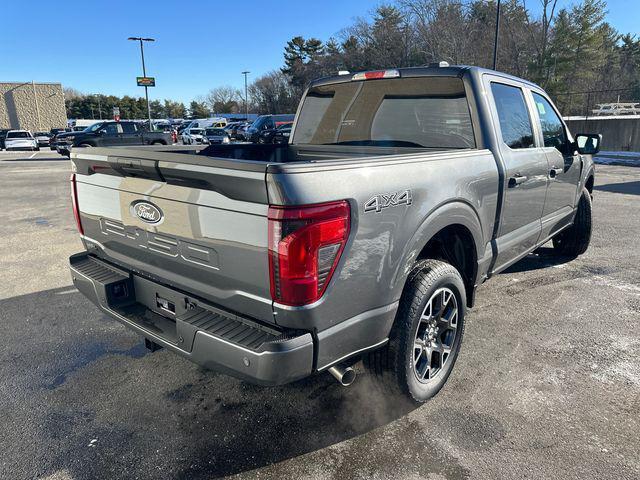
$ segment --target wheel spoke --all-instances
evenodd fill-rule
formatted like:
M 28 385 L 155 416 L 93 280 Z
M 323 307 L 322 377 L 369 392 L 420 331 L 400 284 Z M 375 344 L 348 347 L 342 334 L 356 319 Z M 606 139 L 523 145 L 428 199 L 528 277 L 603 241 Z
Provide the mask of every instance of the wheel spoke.
M 416 362 L 416 371 L 417 375 L 420 380 L 424 380 L 426 375 L 430 374 L 432 353 L 430 349 L 423 349 L 420 358 L 421 362 Z

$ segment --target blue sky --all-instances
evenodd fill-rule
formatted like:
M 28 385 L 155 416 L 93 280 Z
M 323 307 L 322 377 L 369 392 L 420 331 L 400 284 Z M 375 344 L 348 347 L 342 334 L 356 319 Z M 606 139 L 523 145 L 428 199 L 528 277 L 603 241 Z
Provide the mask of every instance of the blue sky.
M 376 0 L 282 0 L 276 1 L 237 0 L 188 2 L 158 0 L 152 1 L 111 0 L 107 2 L 32 0 L 28 2 L 9 0 L 3 4 L 0 20 L 0 81 L 55 81 L 87 93 L 93 92 L 118 95 L 143 95 L 143 89 L 135 85 L 135 77 L 141 74 L 138 44 L 125 40 L 130 36 L 147 36 L 156 38 L 156 43 L 147 44 L 145 51 L 148 75 L 157 77 L 157 87 L 149 90 L 151 99 L 171 98 L 187 102 L 216 86 L 229 84 L 238 87 L 243 85 L 242 70 L 251 70 L 250 79 L 282 66 L 284 44 L 294 36 L 317 37 L 324 40 L 338 32 L 359 16 L 367 17 L 380 2 Z M 640 0 L 609 0 L 609 20 L 619 31 L 640 34 Z M 527 0 L 527 7 L 535 11 L 540 0 Z M 576 3 L 569 0 L 560 0 L 561 6 Z

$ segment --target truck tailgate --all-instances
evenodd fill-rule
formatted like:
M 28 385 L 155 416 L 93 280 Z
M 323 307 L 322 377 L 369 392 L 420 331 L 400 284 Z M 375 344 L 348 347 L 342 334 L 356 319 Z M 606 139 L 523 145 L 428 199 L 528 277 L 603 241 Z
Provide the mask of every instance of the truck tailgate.
M 91 153 L 73 152 L 72 159 L 76 172 L 76 185 L 81 222 L 87 249 L 99 257 L 157 281 L 200 297 L 229 310 L 238 311 L 264 321 L 273 322 L 270 293 L 267 247 L 268 233 L 267 215 L 268 201 L 265 179 L 266 163 L 212 159 L 195 155 L 132 150 L 91 149 Z

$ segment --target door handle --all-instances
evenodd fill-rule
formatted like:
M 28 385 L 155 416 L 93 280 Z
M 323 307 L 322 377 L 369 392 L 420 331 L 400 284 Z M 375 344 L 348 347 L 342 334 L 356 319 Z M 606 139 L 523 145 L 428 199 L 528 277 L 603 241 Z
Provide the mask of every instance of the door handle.
M 549 173 L 550 178 L 554 178 L 558 175 L 562 174 L 564 171 L 564 169 L 553 166 L 550 170 Z
M 517 174 L 512 177 L 509 178 L 508 182 L 508 186 L 509 188 L 513 188 L 523 183 L 527 180 L 528 176 L 523 176 L 519 174 Z

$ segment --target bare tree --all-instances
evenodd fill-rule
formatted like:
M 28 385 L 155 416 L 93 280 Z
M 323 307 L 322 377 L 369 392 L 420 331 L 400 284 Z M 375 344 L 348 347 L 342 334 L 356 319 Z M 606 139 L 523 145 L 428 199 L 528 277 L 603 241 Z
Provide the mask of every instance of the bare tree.
M 205 101 L 213 112 L 218 113 L 238 113 L 242 97 L 240 91 L 230 86 L 222 86 L 212 89 L 205 97 Z

